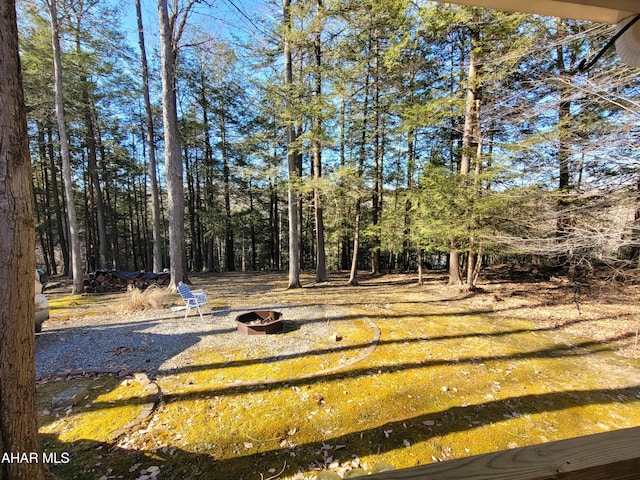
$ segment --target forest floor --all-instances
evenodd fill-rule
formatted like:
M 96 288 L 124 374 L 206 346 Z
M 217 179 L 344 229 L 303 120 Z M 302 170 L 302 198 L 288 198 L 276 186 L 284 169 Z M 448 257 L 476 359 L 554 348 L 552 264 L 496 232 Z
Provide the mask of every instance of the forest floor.
M 430 272 L 420 287 L 415 274 L 362 275 L 359 287 L 345 287 L 346 275 L 333 273 L 330 282 L 315 284 L 311 276 L 303 276 L 304 289 L 287 290 L 285 273 L 236 273 L 192 276 L 194 287 L 205 289 L 212 308 L 202 322 L 197 314 L 172 313 L 169 307 L 180 303 L 178 296 L 156 291 L 135 299 L 130 294 L 72 297 L 64 283 L 46 291 L 53 310 L 36 342 L 41 435 L 44 451 L 69 454 L 69 461 L 49 466 L 60 479 L 165 478 L 247 479 L 313 479 L 322 469 L 346 476 L 392 467 L 399 468 L 640 425 L 640 287 L 599 280 L 577 283 L 531 270 L 504 268 L 489 269 L 479 280 L 479 289 L 471 294 L 447 285 L 443 273 Z M 246 337 L 235 332 L 235 316 L 255 308 L 281 310 L 286 321 L 283 334 Z M 81 397 L 74 406 L 52 407 L 52 397 L 72 387 L 80 387 Z M 119 375 L 97 374 L 96 363 L 122 369 Z M 69 369 L 94 367 L 94 374 L 67 376 Z M 158 391 L 149 392 L 148 380 Z

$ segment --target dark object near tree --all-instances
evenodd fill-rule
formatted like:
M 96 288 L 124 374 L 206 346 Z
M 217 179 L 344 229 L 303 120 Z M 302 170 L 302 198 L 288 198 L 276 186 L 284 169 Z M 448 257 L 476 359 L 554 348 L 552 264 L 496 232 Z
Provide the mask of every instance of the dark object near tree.
M 45 287 L 49 280 L 49 277 L 45 269 L 36 269 L 37 273 L 38 279 L 42 287 L 43 291 Z
M 40 334 L 43 322 L 49 318 L 49 305 L 47 299 L 42 292 L 46 283 L 46 273 L 37 269 L 35 276 L 35 332 Z
M 616 39 L 617 40 L 640 19 L 640 15 L 636 15 L 636 16 L 623 26 L 618 31 L 600 50 L 591 60 L 587 61 L 587 58 L 582 59 L 579 64 L 577 70 L 579 72 L 585 72 L 590 69 L 609 48 L 616 43 Z M 623 24 L 621 22 L 619 25 Z
M 282 332 L 284 323 L 281 319 L 282 315 L 280 312 L 272 311 L 252 311 L 238 316 L 236 317 L 237 327 L 237 332 L 244 335 L 262 335 Z
M 125 292 L 130 286 L 142 290 L 154 285 L 165 287 L 169 285 L 170 277 L 169 272 L 156 273 L 148 272 L 126 272 L 115 270 L 103 270 L 90 273 L 83 283 L 84 293 Z

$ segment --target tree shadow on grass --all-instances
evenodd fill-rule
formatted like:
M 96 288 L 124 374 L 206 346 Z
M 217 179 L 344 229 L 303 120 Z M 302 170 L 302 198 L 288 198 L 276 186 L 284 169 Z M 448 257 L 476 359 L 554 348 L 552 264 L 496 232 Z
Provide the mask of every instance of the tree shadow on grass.
M 635 385 L 627 388 L 613 389 L 577 390 L 511 397 L 468 406 L 455 406 L 439 411 L 407 418 L 329 438 L 320 441 L 297 445 L 295 449 L 296 457 L 292 461 L 290 448 L 277 448 L 252 455 L 235 457 L 224 461 L 226 471 L 243 471 L 249 464 L 257 467 L 256 473 L 286 460 L 293 467 L 306 468 L 312 461 L 322 461 L 322 447 L 327 444 L 332 446 L 343 445 L 343 449 L 332 452 L 334 459 L 341 462 L 349 460 L 354 456 L 378 455 L 405 448 L 407 443 L 411 445 L 455 433 L 474 430 L 495 423 L 509 421 L 509 417 L 541 414 L 579 407 L 640 402 L 640 385 Z M 419 463 L 432 463 L 432 458 L 417 459 Z M 579 436 L 585 433 L 576 430 L 572 436 Z M 479 450 L 480 446 L 468 445 L 473 449 Z
M 556 411 L 582 406 L 637 402 L 640 397 L 640 386 L 635 385 L 629 388 L 581 390 L 517 396 L 466 406 L 453 406 L 446 409 L 378 425 L 331 437 L 326 435 L 316 441 L 299 444 L 295 448 L 279 447 L 241 454 L 247 450 L 239 444 L 237 452 L 222 457 L 214 447 L 209 452 L 195 453 L 188 447 L 164 445 L 160 448 L 148 445 L 132 451 L 122 449 L 114 444 L 80 439 L 70 443 L 62 442 L 53 435 L 44 435 L 45 449 L 71 452 L 70 464 L 53 466 L 52 470 L 62 478 L 107 478 L 111 477 L 136 478 L 142 469 L 157 466 L 161 468 L 164 478 L 212 478 L 257 479 L 259 474 L 271 477 L 270 470 L 279 471 L 286 462 L 288 475 L 323 459 L 321 447 L 325 444 L 346 446 L 335 455 L 336 460 L 349 460 L 353 454 L 360 456 L 383 453 L 404 448 L 405 440 L 411 444 L 422 442 L 451 433 L 477 429 L 485 425 L 505 421 L 516 413 L 521 416 Z M 417 369 L 425 369 L 445 365 L 477 364 L 487 362 L 547 358 L 567 358 L 591 355 L 613 349 L 599 342 L 585 341 L 572 346 L 560 346 L 504 355 L 489 355 L 450 359 L 429 359 L 390 365 L 352 368 L 333 373 L 267 382 L 256 382 L 250 385 L 225 386 L 169 395 L 162 400 L 167 404 L 218 396 L 247 394 L 260 390 L 272 390 L 320 384 L 347 378 L 363 378 L 382 373 L 396 373 Z M 462 339 L 473 336 L 482 337 L 502 336 L 518 333 L 526 333 L 530 329 L 514 329 L 500 332 L 446 335 L 430 338 L 410 338 L 382 340 L 386 345 L 426 342 L 435 340 Z M 111 402 L 92 401 L 92 409 L 99 410 L 150 402 L 150 397 L 135 397 Z M 225 363 L 195 367 L 201 371 L 231 365 Z M 197 340 L 199 335 L 187 336 L 187 344 Z M 282 357 L 271 357 L 271 362 L 280 361 Z M 130 328 L 139 324 L 133 323 L 120 328 Z M 372 410 L 378 409 L 380 405 L 369 405 Z M 613 342 L 621 339 L 616 337 L 607 341 Z M 397 434 L 388 435 L 384 432 L 393 431 Z M 426 464 L 430 458 L 420 460 Z
M 206 336 L 234 333 L 236 328 L 229 328 L 218 317 L 233 315 L 233 308 L 216 309 L 210 321 L 201 322 L 197 316 L 189 319 L 192 330 L 184 330 L 185 322 L 181 317 L 165 317 L 148 320 L 108 323 L 86 326 L 46 329 L 44 333 L 37 336 L 36 361 L 38 377 L 56 372 L 50 365 L 64 365 L 64 369 L 75 370 L 108 367 L 120 367 L 129 371 L 142 371 L 154 376 L 158 374 L 174 374 L 278 362 L 297 358 L 316 357 L 339 352 L 357 351 L 372 346 L 370 342 L 260 357 L 228 361 L 195 366 L 172 366 L 165 363 L 198 343 Z M 424 344 L 428 346 L 430 342 L 445 340 L 467 340 L 473 338 L 498 338 L 523 333 L 551 331 L 585 320 L 579 319 L 568 321 L 556 326 L 509 329 L 501 331 L 460 333 L 449 335 L 411 337 L 396 339 L 379 339 L 378 347 L 407 344 Z M 349 312 L 338 315 L 304 319 L 303 324 L 352 321 L 364 318 L 359 314 Z M 591 349 L 614 349 L 606 344 L 630 338 L 631 332 L 599 342 L 583 342 L 575 347 Z M 441 316 L 453 316 L 483 314 L 482 309 L 470 312 L 430 313 L 427 318 L 437 319 Z M 415 318 L 416 314 L 406 315 L 386 313 L 385 320 Z M 439 361 L 416 362 L 417 367 L 437 366 Z M 545 351 L 538 355 L 553 355 L 553 351 Z M 175 325 L 175 333 L 165 333 L 171 330 L 171 324 Z M 562 355 L 566 354 L 567 347 L 562 347 Z M 291 327 L 286 330 L 291 332 L 297 328 Z M 406 367 L 391 367 L 398 370 Z
M 511 361 L 537 359 L 560 358 L 577 358 L 612 351 L 612 348 L 595 341 L 587 341 L 574 345 L 564 345 L 513 354 L 478 356 L 462 358 L 432 360 L 428 359 L 389 365 L 377 365 L 346 369 L 328 373 L 314 373 L 297 377 L 265 381 L 259 380 L 227 385 L 210 387 L 204 386 L 200 389 L 185 392 L 168 394 L 163 397 L 163 402 L 167 404 L 208 398 L 248 394 L 258 391 L 270 391 L 322 384 L 349 378 L 365 378 L 377 375 L 429 369 L 436 367 L 449 366 L 475 365 L 498 361 Z M 95 402 L 93 406 L 96 409 L 135 404 L 143 404 L 149 402 L 149 397 L 135 397 L 122 400 L 109 402 Z M 212 367 L 208 365 L 193 367 L 186 367 L 185 371 L 180 369 L 177 373 L 182 373 L 186 371 L 207 371 Z M 615 337 L 612 341 L 620 340 Z
M 360 343 L 356 344 L 284 354 L 198 365 L 190 365 L 166 369 L 160 369 L 158 373 L 164 375 L 187 373 L 192 373 L 200 371 L 274 363 L 292 359 L 316 357 L 334 353 L 362 350 L 370 347 L 372 343 Z M 424 344 L 427 348 L 430 342 L 454 340 L 468 340 L 474 338 L 497 338 L 526 333 L 537 333 L 555 331 L 582 320 L 566 321 L 561 325 L 553 326 L 515 329 L 486 333 L 466 333 L 447 335 L 411 337 L 394 339 L 381 339 L 377 341 L 377 348 L 395 345 Z M 563 356 L 570 352 L 574 357 L 580 349 L 587 349 L 590 353 L 616 350 L 610 344 L 631 338 L 634 334 L 630 332 L 598 341 L 583 341 L 571 346 L 564 346 L 547 350 L 533 355 L 537 358 L 558 355 Z M 450 363 L 466 363 L 468 360 L 454 360 L 430 361 L 430 366 L 438 366 Z M 502 359 L 500 357 L 474 357 L 479 362 Z M 529 357 L 527 353 L 510 355 L 507 359 L 516 359 Z M 419 364 L 425 366 L 424 361 Z
M 44 451 L 69 454 L 70 463 L 51 465 L 51 470 L 62 479 L 135 478 L 145 469 L 159 466 L 161 474 L 157 478 L 194 478 L 247 480 L 267 477 L 284 467 L 284 475 L 291 475 L 300 470 L 307 471 L 310 465 L 322 465 L 327 446 L 341 448 L 330 452 L 334 461 L 343 462 L 351 459 L 355 456 L 378 455 L 454 433 L 476 430 L 488 425 L 508 421 L 516 417 L 563 411 L 570 408 L 640 402 L 640 384 L 625 388 L 573 390 L 516 396 L 465 406 L 456 406 L 361 429 L 356 429 L 346 434 L 325 437 L 316 441 L 248 452 L 243 455 L 242 439 L 237 439 L 238 449 L 233 452 L 223 452 L 213 444 L 209 451 L 191 452 L 180 446 L 164 445 L 156 448 L 151 445 L 129 450 L 121 448 L 114 444 L 80 439 L 70 443 L 64 442 L 54 435 L 40 435 Z M 590 429 L 576 430 L 562 437 L 580 436 Z M 432 463 L 432 458 L 413 458 L 418 463 Z M 470 449 L 481 450 L 487 448 L 470 444 Z M 531 442 L 525 439 L 521 446 Z M 592 428 L 590 434 L 598 429 Z

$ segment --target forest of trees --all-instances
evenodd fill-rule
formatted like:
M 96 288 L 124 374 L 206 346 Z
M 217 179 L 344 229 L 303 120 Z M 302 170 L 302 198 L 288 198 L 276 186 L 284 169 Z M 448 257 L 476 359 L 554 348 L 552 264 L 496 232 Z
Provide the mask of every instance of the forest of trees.
M 330 269 L 350 271 L 350 283 L 357 284 L 357 272 L 417 271 L 420 267 L 448 268 L 450 282 L 473 288 L 480 268 L 490 262 L 533 262 L 575 271 L 604 266 L 623 279 L 640 271 L 640 130 L 640 76 L 609 52 L 586 72 L 577 71 L 580 61 L 593 56 L 613 33 L 613 26 L 420 1 L 396 0 L 284 0 L 282 4 L 195 0 L 158 0 L 156 5 L 98 0 L 22 0 L 18 2 L 22 64 L 34 174 L 36 237 L 39 264 L 53 274 L 73 275 L 77 291 L 84 274 L 99 269 L 159 271 L 171 267 L 174 281 L 185 279 L 187 271 L 289 270 L 289 287 L 299 286 L 300 270 L 315 270 L 317 282 L 325 280 Z M 234 30 L 215 13 L 224 10 L 241 28 Z

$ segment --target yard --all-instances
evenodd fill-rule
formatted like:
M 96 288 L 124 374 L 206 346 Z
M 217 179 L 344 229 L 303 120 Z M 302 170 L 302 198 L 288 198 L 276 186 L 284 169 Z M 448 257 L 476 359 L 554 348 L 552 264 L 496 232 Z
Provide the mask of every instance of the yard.
M 531 270 L 518 272 L 494 269 L 479 282 L 480 289 L 472 295 L 446 285 L 446 277 L 430 273 L 421 287 L 410 274 L 364 277 L 360 287 L 345 287 L 346 278 L 336 273 L 327 284 L 313 285 L 310 277 L 302 277 L 306 288 L 287 291 L 285 274 L 246 273 L 193 276 L 193 284 L 208 294 L 211 310 L 202 323 L 198 315 L 170 311 L 171 304 L 179 305 L 179 296 L 162 293 L 152 302 L 133 303 L 130 294 L 71 298 L 62 288 L 49 294 L 53 313 L 36 340 L 40 426 L 44 450 L 68 459 L 50 467 L 61 479 L 96 478 L 314 479 L 320 470 L 332 470 L 344 478 L 374 470 L 406 467 L 640 425 L 639 287 L 619 285 L 603 280 L 577 285 L 562 277 L 544 277 Z M 283 312 L 286 323 L 282 334 L 246 337 L 235 332 L 235 317 L 244 311 L 267 308 Z M 72 387 L 82 387 L 82 397 L 72 406 L 52 407 L 53 396 Z M 92 368 L 91 374 L 66 376 L 71 368 Z M 120 374 L 100 375 L 97 362 Z M 61 351 L 73 352 L 59 362 Z

